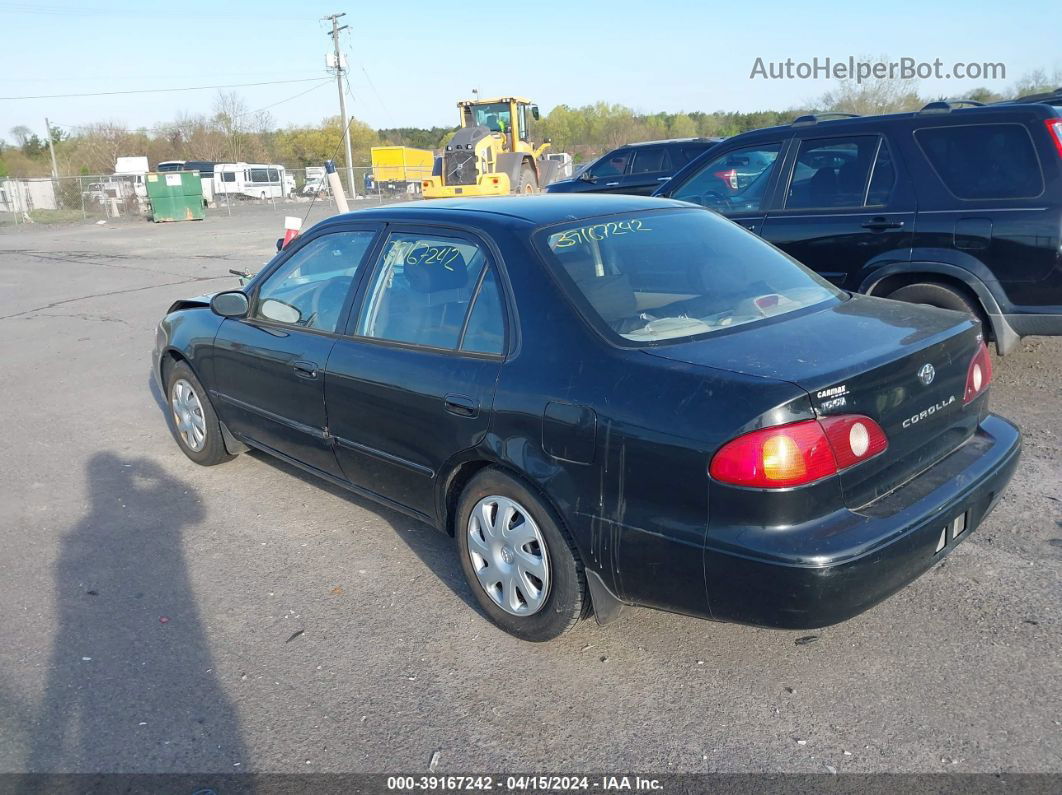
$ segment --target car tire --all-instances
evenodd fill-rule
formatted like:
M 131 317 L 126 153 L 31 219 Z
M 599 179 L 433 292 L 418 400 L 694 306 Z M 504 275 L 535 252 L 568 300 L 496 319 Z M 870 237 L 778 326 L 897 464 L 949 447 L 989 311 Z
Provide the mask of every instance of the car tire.
M 954 289 L 943 284 L 935 282 L 909 284 L 885 296 L 891 299 L 958 311 L 971 315 L 982 323 L 983 329 L 988 330 L 985 316 L 979 305 Z
M 455 533 L 462 569 L 479 605 L 494 624 L 515 637 L 532 642 L 549 641 L 569 631 L 588 612 L 589 600 L 584 570 L 573 545 L 556 514 L 539 495 L 519 481 L 496 469 L 488 468 L 476 475 L 464 488 L 457 506 Z M 507 526 L 503 526 L 511 511 L 515 512 Z
M 188 458 L 201 466 L 212 466 L 230 460 L 234 457 L 226 449 L 219 421 L 203 387 L 186 362 L 180 360 L 166 370 L 166 394 L 167 412 L 172 433 L 179 446 Z
M 530 195 L 538 192 L 537 180 L 533 169 L 525 163 L 521 168 L 520 178 L 517 189 L 517 193 L 523 195 Z

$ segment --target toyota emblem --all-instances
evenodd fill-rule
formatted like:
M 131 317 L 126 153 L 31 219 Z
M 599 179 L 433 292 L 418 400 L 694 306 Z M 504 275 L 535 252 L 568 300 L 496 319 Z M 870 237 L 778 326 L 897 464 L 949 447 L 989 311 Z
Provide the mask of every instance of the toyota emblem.
M 931 384 L 935 377 L 935 369 L 931 363 L 925 363 L 918 371 L 917 375 L 922 384 L 927 386 Z

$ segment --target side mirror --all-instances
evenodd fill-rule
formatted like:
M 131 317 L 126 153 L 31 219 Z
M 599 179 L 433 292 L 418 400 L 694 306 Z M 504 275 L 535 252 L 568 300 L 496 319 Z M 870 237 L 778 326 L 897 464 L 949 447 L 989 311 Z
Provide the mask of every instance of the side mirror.
M 241 318 L 247 315 L 249 308 L 249 302 L 246 294 L 241 291 L 228 291 L 214 295 L 211 299 L 210 304 L 211 310 L 223 318 Z
M 531 111 L 533 119 L 537 121 L 540 117 L 539 107 L 536 105 L 531 105 Z
M 261 302 L 260 309 L 261 315 L 266 318 L 280 322 L 290 324 L 298 324 L 302 318 L 301 312 L 296 307 L 274 299 L 267 299 Z
M 279 253 L 284 247 L 284 238 L 278 238 L 276 242 L 276 249 Z
M 582 181 L 592 183 L 596 181 L 596 178 L 588 171 L 584 171 L 579 174 L 578 179 Z

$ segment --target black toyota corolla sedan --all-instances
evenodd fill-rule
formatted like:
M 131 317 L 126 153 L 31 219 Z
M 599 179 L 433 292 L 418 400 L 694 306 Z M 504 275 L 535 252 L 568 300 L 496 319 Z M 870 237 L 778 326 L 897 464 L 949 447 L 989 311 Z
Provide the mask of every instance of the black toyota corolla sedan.
M 212 466 L 252 446 L 434 526 L 456 538 L 461 566 L 483 611 L 504 630 L 531 641 L 552 639 L 592 612 L 605 623 L 627 605 L 648 606 L 710 619 L 786 628 L 811 628 L 842 621 L 874 605 L 932 566 L 975 530 L 999 499 L 1018 462 L 1021 436 L 1011 423 L 987 411 L 991 364 L 978 323 L 964 314 L 842 292 L 751 233 L 713 213 L 677 201 L 623 196 L 542 196 L 413 203 L 361 211 L 325 220 L 288 245 L 242 289 L 174 303 L 158 327 L 154 360 L 179 447 L 196 463 Z

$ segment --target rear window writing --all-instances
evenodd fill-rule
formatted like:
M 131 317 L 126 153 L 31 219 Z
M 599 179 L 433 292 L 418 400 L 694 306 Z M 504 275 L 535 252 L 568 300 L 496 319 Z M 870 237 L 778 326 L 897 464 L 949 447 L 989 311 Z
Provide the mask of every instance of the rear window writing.
M 961 199 L 1006 199 L 1035 197 L 1043 192 L 1043 183 L 1040 164 L 1032 141 L 1027 130 L 1020 124 L 981 124 L 919 129 L 914 136 L 937 174 L 952 194 Z
M 652 230 L 642 219 L 628 219 L 630 220 L 612 221 L 580 227 L 551 235 L 550 240 L 550 247 L 556 249 L 563 249 L 575 245 L 584 245 L 594 241 L 599 241 L 611 237 L 639 232 L 647 232 Z

